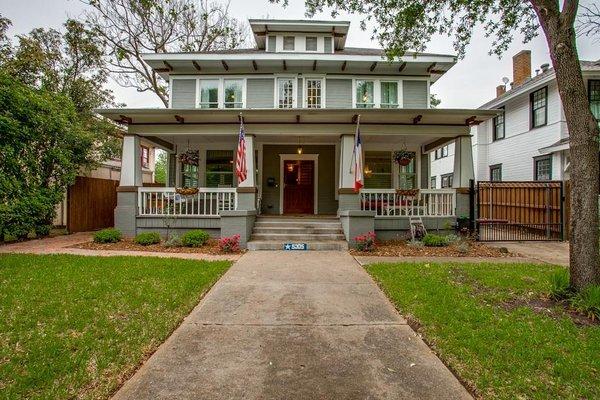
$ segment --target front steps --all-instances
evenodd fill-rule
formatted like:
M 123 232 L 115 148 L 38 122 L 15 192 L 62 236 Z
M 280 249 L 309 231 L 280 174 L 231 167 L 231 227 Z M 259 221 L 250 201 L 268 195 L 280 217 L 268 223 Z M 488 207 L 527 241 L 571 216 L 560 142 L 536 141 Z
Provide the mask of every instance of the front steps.
M 285 243 L 306 243 L 309 250 L 347 250 L 348 246 L 343 233 L 340 221 L 337 217 L 314 217 L 310 216 L 292 217 L 266 216 L 259 216 L 256 220 L 251 238 L 248 244 L 248 250 L 283 250 Z

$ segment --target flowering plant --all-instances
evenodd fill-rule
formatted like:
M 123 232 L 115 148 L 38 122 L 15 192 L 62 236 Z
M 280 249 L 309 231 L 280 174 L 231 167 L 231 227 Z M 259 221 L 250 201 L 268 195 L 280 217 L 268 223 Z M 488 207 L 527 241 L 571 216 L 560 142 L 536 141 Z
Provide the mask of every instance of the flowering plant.
M 232 236 L 219 239 L 218 244 L 220 251 L 224 253 L 231 253 L 238 252 L 240 248 L 239 249 L 240 241 L 240 236 L 241 235 L 237 234 Z
M 403 150 L 394 151 L 393 156 L 394 161 L 400 165 L 405 166 L 409 164 L 415 157 L 415 152 L 407 151 L 409 150 L 401 149 Z
M 189 150 L 184 153 L 179 154 L 179 159 L 181 163 L 191 165 L 198 166 L 199 164 L 199 152 L 196 150 Z
M 356 248 L 360 251 L 365 252 L 370 252 L 374 250 L 376 243 L 376 237 L 375 232 L 371 231 L 363 235 L 355 236 L 354 240 L 356 244 Z

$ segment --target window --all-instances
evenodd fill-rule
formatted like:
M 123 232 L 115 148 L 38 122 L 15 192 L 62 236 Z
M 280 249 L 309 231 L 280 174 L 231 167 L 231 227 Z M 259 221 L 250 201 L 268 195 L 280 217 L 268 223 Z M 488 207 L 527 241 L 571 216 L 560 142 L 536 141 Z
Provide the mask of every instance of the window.
M 413 157 L 411 161 L 407 166 L 403 166 L 399 165 L 399 175 L 398 188 L 402 190 L 406 190 L 413 189 L 417 188 L 416 181 L 415 163 L 416 157 Z
M 547 124 L 547 86 L 534 92 L 530 94 L 531 112 L 531 128 L 539 127 Z
M 289 51 L 293 51 L 295 48 L 295 37 L 293 36 L 284 36 L 283 41 L 283 50 Z
M 294 86 L 295 78 L 278 78 L 278 108 L 292 108 L 294 101 Z
M 498 165 L 493 165 L 489 167 L 490 169 L 490 179 L 491 181 L 495 181 L 497 182 L 502 181 L 502 168 L 501 164 L 496 164 Z
M 305 50 L 308 51 L 317 51 L 317 37 L 306 37 L 306 46 Z
M 198 187 L 199 182 L 198 179 L 198 166 L 186 163 L 181 163 L 181 173 L 182 177 L 181 182 L 182 187 Z
M 437 149 L 435 152 L 435 160 L 447 157 L 449 154 L 449 145 L 447 145 Z
M 218 108 L 219 104 L 219 80 L 200 80 L 200 108 Z
M 430 179 L 430 189 L 435 189 L 436 187 L 437 182 L 436 181 L 436 176 L 432 176 Z
M 374 108 L 374 81 L 356 80 L 356 108 Z
M 552 167 L 551 156 L 545 156 L 543 157 L 539 157 L 534 159 L 534 180 L 538 181 L 552 180 Z
M 493 141 L 500 140 L 498 139 L 503 139 L 505 136 L 505 117 L 504 108 L 502 108 L 503 112 L 499 115 L 493 118 Z
M 306 90 L 307 108 L 322 108 L 322 79 L 316 79 L 306 78 Z
M 364 174 L 365 188 L 380 189 L 388 189 L 392 188 L 392 168 L 391 153 L 383 151 L 372 151 L 370 152 L 365 152 L 365 169 Z
M 234 154 L 233 150 L 208 150 L 206 158 L 206 187 L 233 187 L 233 154 Z
M 592 113 L 600 125 L 600 80 L 588 80 L 588 93 L 589 101 Z
M 141 155 L 141 166 L 144 168 L 149 168 L 149 148 L 145 146 L 141 146 L 140 157 Z
M 224 108 L 242 108 L 243 106 L 242 94 L 243 86 L 243 80 L 239 79 L 224 79 Z
M 398 108 L 398 82 L 381 82 L 381 103 L 380 108 Z
M 441 175 L 441 187 L 444 188 L 451 188 L 453 185 L 453 174 L 451 173 L 449 174 Z

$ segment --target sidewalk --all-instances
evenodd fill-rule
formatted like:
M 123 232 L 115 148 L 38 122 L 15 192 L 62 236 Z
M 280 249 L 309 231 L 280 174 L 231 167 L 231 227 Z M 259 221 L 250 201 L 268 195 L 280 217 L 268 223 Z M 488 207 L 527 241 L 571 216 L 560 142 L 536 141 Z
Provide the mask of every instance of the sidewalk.
M 367 274 L 347 252 L 303 252 L 261 251 L 246 253 L 211 290 L 174 333 L 124 386 L 116 395 L 115 399 L 424 399 L 467 399 L 472 398 L 459 382 L 406 323 Z

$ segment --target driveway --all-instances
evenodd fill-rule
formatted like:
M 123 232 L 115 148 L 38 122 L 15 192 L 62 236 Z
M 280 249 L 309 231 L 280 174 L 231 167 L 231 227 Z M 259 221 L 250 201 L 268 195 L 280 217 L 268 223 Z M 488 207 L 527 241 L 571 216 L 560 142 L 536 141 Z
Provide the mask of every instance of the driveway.
M 124 386 L 116 395 L 115 399 L 414 399 L 466 399 L 471 397 L 460 383 L 406 323 L 367 274 L 350 255 L 344 252 L 304 252 L 258 251 L 246 253 L 211 290 L 174 333 Z

